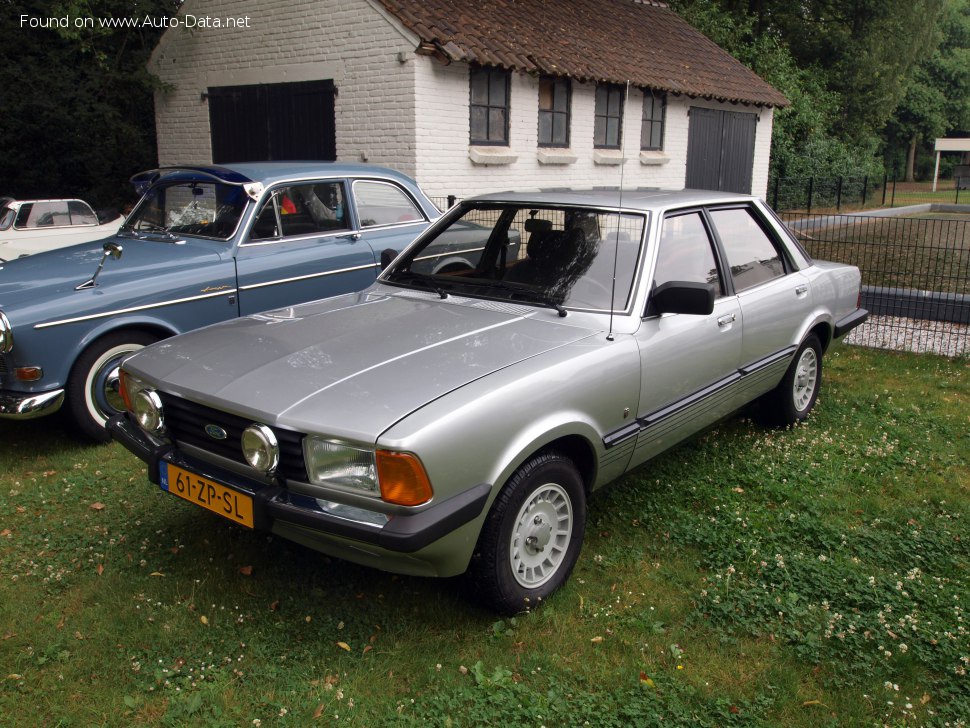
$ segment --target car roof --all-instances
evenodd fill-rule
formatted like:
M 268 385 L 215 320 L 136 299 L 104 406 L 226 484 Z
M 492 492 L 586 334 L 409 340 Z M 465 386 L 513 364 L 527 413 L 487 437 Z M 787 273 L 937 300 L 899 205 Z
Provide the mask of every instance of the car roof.
M 579 190 L 562 189 L 564 190 L 543 190 L 535 192 L 507 192 L 486 194 L 467 199 L 463 202 L 491 202 L 534 203 L 540 205 L 579 205 L 629 209 L 656 210 L 705 204 L 714 204 L 753 200 L 754 196 L 742 194 L 689 189 L 676 190 L 642 189 L 601 189 Z
M 285 181 L 325 177 L 377 177 L 390 178 L 403 183 L 411 182 L 410 178 L 390 168 L 367 164 L 319 161 L 280 161 L 276 162 L 247 162 L 218 165 L 179 165 L 148 170 L 135 175 L 130 179 L 136 186 L 154 183 L 160 179 L 175 180 L 202 178 L 216 179 L 233 184 L 259 182 L 266 186 Z

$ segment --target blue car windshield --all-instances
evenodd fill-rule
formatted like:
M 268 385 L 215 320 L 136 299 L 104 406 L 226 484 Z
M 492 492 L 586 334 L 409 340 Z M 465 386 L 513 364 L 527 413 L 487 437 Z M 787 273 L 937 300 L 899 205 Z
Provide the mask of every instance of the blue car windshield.
M 165 239 L 175 236 L 190 236 L 222 240 L 228 240 L 234 235 L 247 204 L 247 197 L 242 187 L 214 182 L 181 182 L 170 184 L 161 184 L 149 189 L 127 220 L 122 230 L 136 234 L 142 233 L 148 236 L 158 235 Z

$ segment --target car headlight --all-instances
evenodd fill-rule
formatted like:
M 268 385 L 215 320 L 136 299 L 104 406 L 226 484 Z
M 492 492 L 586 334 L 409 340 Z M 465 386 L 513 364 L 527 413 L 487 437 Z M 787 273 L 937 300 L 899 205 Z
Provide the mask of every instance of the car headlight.
M 279 463 L 279 446 L 276 436 L 268 426 L 254 423 L 243 431 L 241 439 L 241 447 L 244 458 L 249 465 L 256 470 L 267 475 L 273 475 Z
M 408 506 L 420 505 L 431 500 L 433 491 L 423 465 L 418 457 L 412 454 L 355 447 L 317 437 L 309 436 L 304 439 L 304 455 L 310 482 L 321 485 L 340 486 L 374 495 L 389 503 Z
M 151 389 L 144 388 L 138 390 L 131 399 L 131 412 L 139 426 L 148 433 L 158 435 L 162 434 L 165 428 L 162 402 L 157 392 Z
M 374 451 L 350 446 L 343 444 L 310 436 L 304 439 L 304 455 L 310 482 L 316 484 L 342 486 L 375 494 L 379 493 Z
M 12 350 L 13 344 L 13 338 L 12 329 L 9 321 L 2 311 L 0 311 L 0 353 L 8 353 Z

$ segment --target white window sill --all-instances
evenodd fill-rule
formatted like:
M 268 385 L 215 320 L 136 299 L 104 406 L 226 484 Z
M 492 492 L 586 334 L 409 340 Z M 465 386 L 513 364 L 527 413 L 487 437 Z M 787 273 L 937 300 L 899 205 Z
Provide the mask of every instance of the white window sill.
M 663 151 L 657 150 L 646 150 L 640 152 L 640 164 L 648 166 L 657 166 L 667 164 L 671 159 Z
M 512 152 L 509 147 L 499 146 L 470 146 L 468 154 L 472 163 L 479 165 L 509 165 L 514 163 L 518 160 L 518 155 Z
M 609 165 L 616 166 L 624 163 L 624 159 L 621 150 L 597 149 L 593 151 L 593 160 L 596 165 Z
M 536 156 L 538 163 L 546 165 L 566 165 L 573 164 L 577 161 L 578 157 L 566 148 L 541 148 L 537 150 Z

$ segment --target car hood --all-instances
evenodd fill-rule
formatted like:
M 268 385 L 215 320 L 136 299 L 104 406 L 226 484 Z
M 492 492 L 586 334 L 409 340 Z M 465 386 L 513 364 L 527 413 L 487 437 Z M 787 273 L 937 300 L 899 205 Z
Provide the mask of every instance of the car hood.
M 121 259 L 107 258 L 97 284 L 104 289 L 114 281 L 147 280 L 158 271 L 158 265 L 163 264 L 166 272 L 180 268 L 195 269 L 229 254 L 231 244 L 191 239 L 181 244 L 151 240 L 142 240 L 124 236 L 116 236 L 102 240 L 46 251 L 0 264 L 0 308 L 14 305 L 22 299 L 33 303 L 42 297 L 67 295 L 93 276 L 103 253 L 102 245 L 110 239 L 123 247 Z
M 374 442 L 383 431 L 418 408 L 470 382 L 531 357 L 592 335 L 592 330 L 560 322 L 554 311 L 460 299 L 427 299 L 369 291 L 239 319 L 194 331 L 156 344 L 131 358 L 125 369 L 161 384 L 164 390 L 268 424 L 362 442 Z

